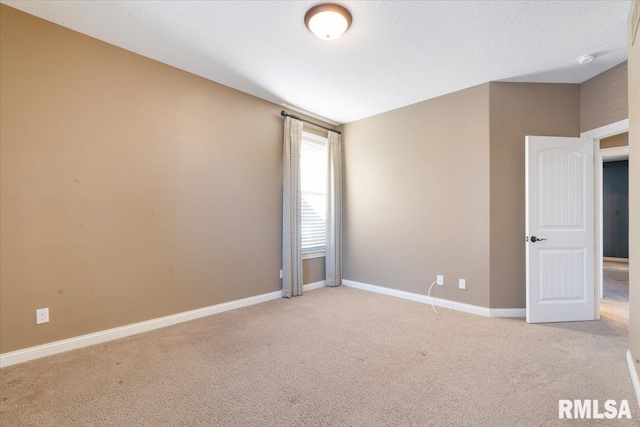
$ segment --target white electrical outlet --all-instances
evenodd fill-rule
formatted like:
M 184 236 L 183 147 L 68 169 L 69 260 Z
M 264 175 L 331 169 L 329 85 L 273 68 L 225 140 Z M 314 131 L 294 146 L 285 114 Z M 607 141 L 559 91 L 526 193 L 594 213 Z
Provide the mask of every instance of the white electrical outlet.
M 48 308 L 44 308 L 42 309 L 37 309 L 36 312 L 36 323 L 39 324 L 45 323 L 49 322 L 49 310 Z
M 279 275 L 280 275 L 280 279 L 284 278 L 283 277 L 283 271 L 281 268 Z
M 440 286 L 444 285 L 444 276 L 442 275 L 437 275 L 437 285 L 442 285 Z
M 462 289 L 466 289 L 466 280 L 464 279 L 459 279 L 459 288 Z

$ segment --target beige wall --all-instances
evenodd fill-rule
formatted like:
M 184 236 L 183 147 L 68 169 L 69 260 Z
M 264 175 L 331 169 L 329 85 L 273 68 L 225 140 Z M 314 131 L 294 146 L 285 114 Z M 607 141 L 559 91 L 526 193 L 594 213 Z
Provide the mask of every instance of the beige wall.
M 636 34 L 635 43 L 631 45 L 631 29 L 635 26 L 630 24 L 629 47 L 629 116 L 630 120 L 629 143 L 630 155 L 629 159 L 630 205 L 630 218 L 637 218 L 630 222 L 630 340 L 631 351 L 636 365 L 636 370 L 640 374 L 640 221 L 636 220 L 640 217 L 640 29 Z M 631 5 L 640 11 L 640 6 L 637 0 Z M 633 16 L 640 19 L 640 14 L 630 14 L 630 23 Z
M 312 258 L 303 260 L 303 283 L 306 284 L 312 283 L 325 280 L 325 257 L 321 257 L 317 258 Z
M 524 183 L 524 140 L 526 135 L 578 136 L 580 132 L 580 85 L 566 84 L 490 83 L 345 125 L 345 183 L 346 207 L 344 277 L 348 279 L 423 294 L 437 274 L 445 274 L 445 288 L 435 288 L 439 297 L 492 308 L 525 308 Z M 458 290 L 457 278 L 467 278 L 468 291 Z
M 590 130 L 628 118 L 627 83 L 627 63 L 624 62 L 596 76 L 580 85 L 580 105 L 581 123 L 580 128 L 581 132 Z
M 607 148 L 611 148 L 624 146 L 628 146 L 628 133 L 626 132 L 621 134 L 610 137 L 600 140 L 600 149 Z
M 491 197 L 491 257 L 491 290 L 490 303 L 492 308 L 525 308 L 526 277 L 525 272 L 525 175 L 524 171 L 525 147 L 525 135 L 552 136 L 580 136 L 580 86 L 571 84 L 501 83 L 490 83 L 490 131 Z
M 280 107 L 36 18 L 2 5 L 0 9 L 1 103 L 0 224 L 0 353 L 206 306 L 278 290 L 281 259 L 281 156 L 282 124 Z M 51 322 L 35 326 L 35 309 L 49 306 Z M 315 263 L 309 281 L 323 280 Z
M 357 281 L 426 295 L 429 286 L 439 273 L 445 275 L 445 287 L 434 287 L 434 296 L 482 306 L 489 305 L 489 85 L 485 84 L 344 125 L 345 175 L 344 279 Z M 467 279 L 467 290 L 458 290 L 458 277 Z

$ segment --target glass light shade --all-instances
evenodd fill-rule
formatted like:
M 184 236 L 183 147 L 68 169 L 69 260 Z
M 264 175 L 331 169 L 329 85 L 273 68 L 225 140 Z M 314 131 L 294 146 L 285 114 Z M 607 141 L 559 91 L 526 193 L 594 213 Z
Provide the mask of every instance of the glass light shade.
M 305 16 L 305 24 L 310 31 L 318 37 L 324 40 L 333 40 L 338 38 L 348 30 L 351 24 L 352 19 L 349 11 L 341 6 L 333 4 L 321 4 L 310 9 Z

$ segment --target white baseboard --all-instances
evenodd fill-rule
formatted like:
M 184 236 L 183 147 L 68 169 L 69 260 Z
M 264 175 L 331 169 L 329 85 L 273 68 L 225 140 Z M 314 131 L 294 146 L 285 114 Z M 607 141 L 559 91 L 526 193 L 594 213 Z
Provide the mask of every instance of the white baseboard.
M 281 290 L 268 293 L 176 314 L 101 331 L 28 348 L 11 352 L 0 354 L 0 368 L 60 353 L 130 336 L 227 311 L 281 298 Z M 525 309 L 491 309 L 423 295 L 347 280 L 343 280 L 344 285 L 351 287 L 419 302 L 436 305 L 441 307 L 489 317 L 524 317 Z M 304 292 L 320 288 L 325 286 L 325 281 L 319 281 L 302 286 Z
M 630 349 L 629 351 L 628 349 L 626 357 L 628 366 L 630 373 L 631 379 L 636 396 L 639 409 L 640 407 L 640 377 L 635 365 Z
M 0 354 L 0 368 L 31 360 L 109 341 L 196 319 L 223 312 L 261 303 L 283 297 L 281 290 L 202 308 L 119 327 L 45 344 L 11 352 Z M 313 286 L 320 287 L 317 282 L 306 286 Z
M 307 284 L 303 285 L 303 292 L 305 292 L 309 291 L 323 287 L 325 287 L 325 281 L 323 280 L 324 281 L 320 281 Z
M 526 317 L 526 308 L 514 308 L 502 309 L 490 308 L 489 310 L 490 312 L 489 317 L 504 318 L 522 318 Z
M 452 301 L 404 291 L 373 285 L 343 279 L 342 283 L 346 286 L 377 293 L 396 297 L 427 304 L 432 304 L 436 306 L 478 315 L 488 317 L 525 317 L 526 311 L 524 308 L 506 309 L 494 309 Z

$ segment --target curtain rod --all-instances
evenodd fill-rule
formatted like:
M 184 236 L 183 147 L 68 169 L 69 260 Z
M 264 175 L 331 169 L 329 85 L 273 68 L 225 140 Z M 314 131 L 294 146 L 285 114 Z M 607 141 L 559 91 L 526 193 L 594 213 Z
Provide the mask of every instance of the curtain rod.
M 341 132 L 324 126 L 304 119 L 298 116 L 290 114 L 284 111 L 281 111 L 281 116 L 284 117 L 289 117 L 309 124 L 326 130 L 334 132 L 338 134 L 341 134 Z

